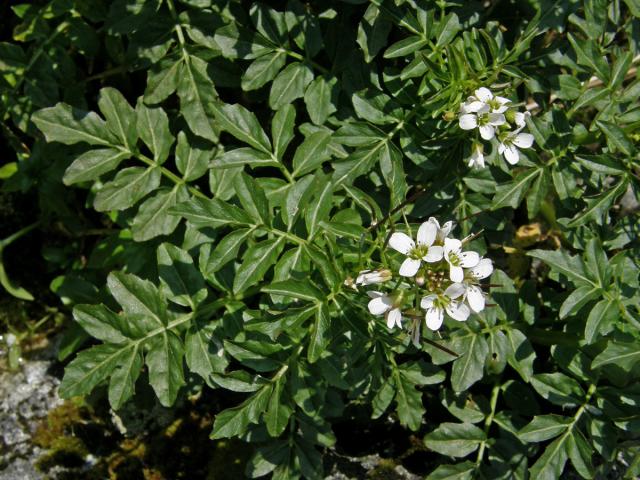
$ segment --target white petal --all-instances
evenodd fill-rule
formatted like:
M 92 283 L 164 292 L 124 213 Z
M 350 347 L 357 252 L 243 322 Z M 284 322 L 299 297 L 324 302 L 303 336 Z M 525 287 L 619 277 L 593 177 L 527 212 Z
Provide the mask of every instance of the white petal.
M 477 101 L 477 100 L 472 102 L 464 104 L 463 109 L 465 113 L 475 113 L 479 111 L 485 106 L 485 102 Z
M 490 125 L 497 126 L 502 125 L 506 123 L 506 119 L 504 115 L 501 113 L 490 113 L 488 117 L 488 121 Z
M 450 253 L 458 253 L 461 249 L 461 241 L 457 239 L 449 238 L 445 238 L 444 243 L 444 250 L 445 258 L 448 259 L 449 252 Z
M 444 317 L 444 313 L 442 309 L 433 307 L 428 309 L 427 309 L 425 317 L 427 327 L 432 330 L 435 331 L 439 329 L 443 322 Z
M 471 309 L 477 313 L 481 312 L 485 307 L 485 299 L 481 289 L 474 285 L 470 285 L 467 289 L 467 300 Z
M 422 298 L 420 304 L 422 309 L 427 309 L 432 307 L 435 299 L 438 297 L 434 294 L 430 294 Z
M 458 257 L 460 260 L 460 266 L 466 268 L 470 268 L 475 266 L 480 262 L 480 257 L 478 253 L 471 251 L 466 251 L 468 252 L 463 252 L 458 255 Z
M 465 292 L 465 286 L 461 283 L 454 283 L 450 285 L 449 285 L 446 290 L 445 289 L 444 295 L 452 299 L 458 298 L 460 296 Z
M 446 307 L 446 311 L 449 316 L 455 320 L 460 321 L 466 321 L 470 314 L 470 310 L 465 304 L 453 301 Z
M 476 266 L 471 269 L 471 274 L 474 278 L 479 279 L 483 279 L 491 275 L 493 271 L 493 267 L 492 260 L 488 258 L 482 258 Z
M 459 119 L 459 125 L 461 129 L 466 130 L 471 130 L 477 127 L 478 124 L 476 115 L 472 114 L 463 114 Z
M 506 148 L 506 145 L 504 143 L 500 143 L 498 146 L 498 152 L 499 154 L 503 154 Z
M 415 247 L 415 243 L 409 236 L 404 233 L 398 232 L 394 232 L 390 238 L 389 242 L 389 246 L 395 250 L 406 255 Z
M 526 119 L 530 116 L 530 112 L 526 111 L 528 112 L 519 112 L 515 113 L 515 122 L 518 127 L 523 128 L 526 124 Z
M 481 101 L 486 103 L 490 101 L 493 97 L 493 95 L 489 89 L 485 87 L 482 87 L 474 91 L 476 97 Z
M 421 264 L 421 260 L 418 259 L 406 258 L 402 264 L 399 270 L 399 275 L 407 277 L 413 277 L 417 272 Z
M 389 329 L 391 329 L 396 325 L 401 328 L 401 318 L 402 318 L 400 309 L 396 308 L 390 311 L 387 316 L 387 325 Z
M 418 231 L 417 236 L 417 243 L 422 245 L 429 246 L 433 244 L 437 234 L 438 227 L 432 222 L 427 221 L 421 224 Z
M 391 308 L 392 302 L 390 298 L 386 296 L 383 296 L 372 299 L 368 304 L 368 308 L 371 314 L 376 315 L 382 315 Z
M 370 298 L 376 298 L 381 297 L 386 295 L 382 293 L 377 291 L 368 291 L 367 294 Z
M 432 245 L 429 249 L 427 253 L 423 258 L 424 261 L 431 263 L 441 261 L 444 255 L 444 248 L 441 246 Z
M 494 98 L 501 106 L 506 104 L 511 102 L 510 101 L 510 100 L 504 97 L 500 96 L 495 96 Z
M 442 242 L 444 242 L 444 240 L 449 234 L 453 228 L 454 224 L 453 221 L 448 221 L 443 224 L 443 226 L 439 229 L 438 236 L 438 240 Z
M 491 125 L 483 125 L 479 127 L 479 131 L 481 136 L 484 140 L 490 140 L 494 137 L 495 133 L 495 128 Z
M 526 133 L 518 133 L 513 140 L 513 144 L 521 148 L 530 148 L 534 141 L 533 135 Z
M 461 282 L 464 278 L 464 273 L 462 268 L 451 265 L 450 266 L 450 277 L 451 281 L 456 282 Z
M 438 230 L 440 229 L 440 225 L 438 221 L 435 217 L 429 217 L 428 222 L 430 222 L 434 224 L 437 228 Z
M 513 165 L 517 164 L 519 160 L 519 153 L 518 149 L 514 146 L 512 145 L 508 145 L 510 146 L 506 146 L 503 153 L 505 158 L 507 162 Z

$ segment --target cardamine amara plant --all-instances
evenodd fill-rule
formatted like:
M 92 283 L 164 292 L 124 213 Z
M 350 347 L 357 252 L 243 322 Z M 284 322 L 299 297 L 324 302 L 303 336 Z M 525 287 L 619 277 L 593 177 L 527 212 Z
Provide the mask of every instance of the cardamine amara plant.
M 56 0 L 1 6 L 0 101 L 4 137 L 15 159 L 0 167 L 3 191 L 36 194 L 39 232 L 65 237 L 56 255 L 45 255 L 55 292 L 72 315 L 59 355 L 67 364 L 59 391 L 65 399 L 100 391 L 116 412 L 148 386 L 164 408 L 209 389 L 228 407 L 213 413 L 212 439 L 236 437 L 253 445 L 247 477 L 324 479 L 323 455 L 337 442 L 332 426 L 354 408 L 398 424 L 431 454 L 423 467 L 428 479 L 486 479 L 633 478 L 640 473 L 640 404 L 639 187 L 640 3 L 636 0 L 515 0 L 505 1 L 383 0 L 277 1 L 205 0 Z M 0 279 L 9 294 L 30 294 L 10 280 L 14 272 L 1 268 Z M 0 251 L 18 238 L 7 234 Z

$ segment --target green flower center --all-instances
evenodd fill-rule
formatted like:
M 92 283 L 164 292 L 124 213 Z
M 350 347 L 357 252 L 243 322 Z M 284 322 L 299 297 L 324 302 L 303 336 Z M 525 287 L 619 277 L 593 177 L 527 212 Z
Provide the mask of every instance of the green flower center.
M 450 252 L 448 256 L 449 262 L 452 265 L 456 267 L 460 266 L 460 260 L 457 254 Z

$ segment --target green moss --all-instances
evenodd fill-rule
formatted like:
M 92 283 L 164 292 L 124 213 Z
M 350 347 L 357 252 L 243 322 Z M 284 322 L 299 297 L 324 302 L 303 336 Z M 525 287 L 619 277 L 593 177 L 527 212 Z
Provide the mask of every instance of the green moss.
M 33 443 L 43 448 L 49 449 L 54 447 L 55 441 L 69 434 L 73 429 L 73 425 L 83 422 L 88 415 L 86 409 L 71 401 L 67 401 L 49 412 L 45 420 L 37 428 L 32 438 Z
M 398 474 L 395 471 L 396 463 L 391 459 L 381 459 L 377 466 L 372 470 L 367 473 L 367 478 L 371 480 L 395 480 L 398 478 Z
M 40 457 L 36 463 L 36 468 L 44 472 L 55 466 L 74 467 L 79 467 L 83 465 L 89 452 L 83 441 L 76 437 L 64 436 L 53 440 L 47 453 Z

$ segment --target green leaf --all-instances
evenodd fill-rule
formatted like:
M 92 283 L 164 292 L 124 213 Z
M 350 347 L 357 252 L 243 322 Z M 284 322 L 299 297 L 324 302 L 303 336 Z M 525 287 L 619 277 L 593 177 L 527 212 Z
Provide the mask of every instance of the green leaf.
M 408 187 L 405 177 L 402 155 L 401 151 L 391 142 L 386 142 L 382 148 L 379 157 L 381 171 L 386 184 L 391 192 L 392 204 L 399 204 L 403 201 L 407 193 Z
M 200 267 L 205 276 L 210 276 L 232 260 L 236 259 L 241 246 L 253 231 L 249 229 L 237 229 L 228 234 L 218 242 L 214 250 L 206 257 L 204 261 L 202 256 Z
M 110 292 L 122 307 L 125 313 L 129 315 L 139 315 L 150 319 L 152 323 L 155 327 L 164 328 L 167 323 L 166 314 L 166 304 L 164 299 L 158 290 L 152 282 L 141 279 L 133 275 L 120 272 L 111 272 L 107 279 L 107 284 Z
M 59 393 L 62 398 L 69 398 L 88 394 L 99 384 L 110 376 L 118 366 L 120 366 L 127 356 L 128 350 L 134 349 L 133 345 L 122 347 L 110 344 L 102 344 L 90 348 L 79 353 L 75 358 L 65 369 L 65 374 L 59 388 Z
M 222 373 L 227 367 L 229 362 L 225 356 L 222 344 L 216 336 L 217 330 L 216 324 L 199 319 L 190 325 L 185 337 L 185 357 L 189 370 L 199 375 L 212 387 L 216 385 L 211 378 L 212 373 Z
M 318 131 L 308 136 L 300 146 L 296 150 L 293 160 L 294 170 L 292 174 L 295 178 L 313 171 L 320 166 L 325 161 L 330 158 L 331 155 L 327 147 L 331 138 L 331 133 L 326 131 Z
M 278 73 L 286 63 L 286 52 L 279 50 L 260 57 L 253 61 L 244 73 L 242 77 L 241 87 L 245 91 L 255 90 L 263 86 L 275 78 Z
M 137 141 L 138 135 L 136 128 L 136 112 L 118 90 L 108 87 L 100 90 L 98 105 L 107 122 L 107 127 L 119 140 L 119 144 L 124 146 L 127 150 L 132 151 L 135 147 Z
M 131 153 L 117 149 L 111 148 L 103 148 L 89 150 L 78 157 L 74 161 L 66 170 L 64 174 L 63 181 L 65 185 L 69 185 L 90 180 L 96 180 L 103 174 L 113 170 L 120 164 L 120 162 L 131 157 Z
M 63 103 L 59 103 L 52 107 L 40 110 L 33 115 L 32 120 L 35 124 L 44 134 L 48 142 L 58 142 L 68 145 L 84 142 L 94 145 L 111 146 L 118 145 L 118 141 L 106 124 L 96 113 L 80 110 Z
M 225 152 L 214 160 L 211 166 L 214 168 L 235 168 L 247 165 L 253 167 L 278 167 L 281 165 L 272 154 L 259 151 L 248 147 L 244 147 Z
M 436 41 L 436 46 L 441 47 L 448 45 L 462 28 L 460 24 L 458 16 L 454 13 L 450 13 L 440 21 L 435 31 Z
M 267 407 L 272 391 L 272 384 L 267 384 L 237 407 L 232 408 L 225 410 L 217 415 L 215 419 L 213 430 L 210 436 L 212 439 L 227 438 L 240 435 L 244 433 L 250 423 L 258 423 L 259 417 Z
M 595 221 L 596 223 L 601 224 L 603 218 L 611 207 L 614 201 L 627 190 L 628 183 L 627 180 L 621 180 L 615 187 L 611 188 L 602 194 L 592 199 L 586 200 L 588 207 L 584 211 L 579 213 L 567 226 L 571 228 L 584 224 L 591 220 Z
M 377 54 L 387 43 L 387 38 L 392 27 L 392 25 L 380 12 L 376 5 L 371 4 L 367 9 L 358 27 L 357 41 L 362 49 L 366 63 L 370 63 Z
M 617 342 L 613 340 L 608 340 L 606 347 L 603 351 L 594 358 L 591 367 L 594 369 L 607 365 L 614 364 L 626 371 L 630 371 L 640 359 L 640 346 L 636 343 L 631 343 Z
M 533 366 L 536 356 L 536 354 L 531 343 L 524 333 L 516 329 L 508 329 L 505 333 L 509 342 L 510 352 L 507 359 L 509 363 L 520 375 L 524 381 L 529 382 L 533 372 Z
M 259 284 L 270 267 L 275 264 L 284 246 L 284 241 L 282 237 L 273 239 L 265 240 L 250 247 L 245 254 L 241 265 L 237 271 L 234 279 L 233 288 L 234 293 L 239 293 L 251 286 Z
M 162 102 L 177 89 L 179 81 L 183 74 L 182 70 L 183 62 L 182 56 L 177 62 L 174 58 L 166 57 L 159 62 L 151 66 L 147 73 L 147 82 L 144 97 L 145 103 L 153 105 Z
M 149 193 L 157 188 L 160 183 L 161 174 L 159 168 L 130 167 L 119 171 L 114 180 L 104 185 L 97 193 L 94 200 L 94 208 L 98 211 L 123 210 L 132 206 Z
M 396 42 L 384 51 L 384 58 L 396 58 L 406 56 L 420 49 L 429 43 L 427 42 L 429 41 L 417 35 L 413 35 Z
M 598 298 L 601 294 L 601 289 L 592 287 L 592 286 L 583 285 L 579 287 L 571 293 L 562 304 L 559 311 L 559 316 L 561 319 L 579 313 L 580 309 L 592 300 Z
M 537 177 L 543 173 L 542 168 L 532 168 L 517 175 L 512 182 L 498 186 L 492 201 L 492 206 L 494 210 L 505 206 L 509 206 L 512 208 L 517 208 L 524 196 L 529 186 Z
M 322 303 L 317 306 L 315 314 L 315 319 L 311 329 L 309 344 L 307 355 L 308 361 L 312 363 L 316 362 L 329 344 L 330 339 L 328 335 L 331 321 L 328 305 L 326 303 Z
M 594 471 L 592 463 L 592 458 L 594 453 L 594 449 L 585 438 L 579 429 L 573 429 L 572 434 L 567 437 L 567 451 L 570 459 L 577 472 L 586 480 L 594 478 Z
M 275 384 L 269 402 L 266 412 L 264 414 L 264 418 L 269 436 L 276 437 L 280 436 L 289 423 L 289 419 L 293 411 L 287 403 L 283 401 L 282 396 L 286 384 L 285 377 L 280 377 Z
M 217 141 L 217 136 L 213 128 L 213 112 L 210 107 L 218 96 L 213 82 L 207 72 L 207 62 L 193 55 L 185 55 L 184 64 L 178 81 L 177 92 L 180 99 L 180 111 L 190 128 L 195 134 L 212 141 Z
M 401 424 L 416 432 L 420 428 L 425 411 L 422 402 L 422 392 L 416 389 L 416 385 L 408 376 L 400 374 L 397 370 L 394 376 L 394 381 L 396 392 L 395 398 L 396 404 L 396 410 Z
M 572 256 L 564 251 L 554 251 L 533 249 L 527 252 L 527 255 L 541 260 L 548 264 L 552 269 L 579 283 L 587 284 L 596 287 L 600 287 L 588 277 L 583 260 L 577 256 Z
M 304 95 L 306 87 L 312 82 L 314 76 L 311 68 L 305 64 L 297 62 L 293 62 L 280 72 L 273 82 L 269 97 L 269 106 L 274 110 L 278 110 Z
M 380 155 L 380 150 L 385 142 L 381 142 L 371 148 L 365 148 L 357 150 L 351 155 L 349 160 L 344 161 L 334 164 L 334 173 L 331 182 L 336 186 L 352 183 L 354 179 L 372 170 Z
M 112 374 L 109 385 L 108 392 L 109 403 L 114 410 L 118 410 L 126 401 L 132 397 L 135 391 L 135 384 L 141 372 L 143 364 L 142 352 L 138 349 L 138 344 L 134 344 L 132 348 L 126 349 L 115 370 Z
M 122 325 L 123 319 L 104 305 L 76 305 L 73 310 L 73 314 L 74 318 L 87 333 L 96 338 L 104 342 L 117 344 L 125 342 L 129 339 L 122 333 Z
M 242 206 L 247 213 L 255 220 L 256 224 L 271 226 L 271 214 L 266 196 L 263 189 L 260 186 L 252 177 L 243 172 L 234 177 L 234 188 Z
M 262 56 L 274 50 L 274 46 L 269 44 L 253 32 L 237 27 L 235 23 L 230 23 L 224 27 L 217 29 L 214 36 L 214 41 L 218 46 L 226 58 L 235 59 L 254 59 Z
M 230 105 L 213 103 L 212 107 L 216 117 L 222 129 L 228 132 L 239 140 L 248 144 L 258 150 L 271 155 L 271 145 L 269 139 L 259 123 L 255 115 L 239 104 Z
M 554 373 L 534 375 L 531 379 L 531 385 L 540 395 L 553 404 L 568 407 L 580 404 L 584 396 L 584 392 L 577 381 L 559 372 Z
M 262 291 L 267 293 L 285 296 L 310 301 L 321 301 L 326 297 L 323 293 L 309 281 L 289 280 L 275 282 L 261 289 Z
M 466 423 L 458 424 L 445 422 L 440 424 L 435 430 L 426 435 L 424 440 L 425 444 L 428 448 L 441 454 L 456 457 L 464 457 L 473 452 L 477 449 L 481 442 L 486 441 L 486 436 L 481 429 L 472 424 Z
M 566 443 L 567 435 L 563 435 L 549 445 L 535 463 L 529 470 L 530 474 L 530 478 L 544 480 L 555 480 L 562 478 L 562 474 L 567 458 L 567 447 Z
M 585 327 L 585 341 L 589 344 L 593 343 L 599 336 L 608 333 L 612 329 L 615 322 L 619 315 L 618 302 L 608 299 L 603 299 L 594 306 L 587 319 Z
M 476 464 L 472 462 L 466 461 L 462 463 L 451 465 L 440 465 L 431 473 L 426 478 L 426 480 L 470 480 L 473 478 L 473 474 L 476 470 Z
M 319 223 L 327 218 L 332 207 L 332 202 L 333 186 L 331 182 L 327 180 L 323 186 L 320 181 L 321 189 L 317 190 L 311 205 L 306 211 L 305 220 L 307 228 L 308 236 L 310 239 L 316 234 L 319 227 Z
M 599 48 L 592 39 L 582 40 L 577 39 L 570 32 L 567 37 L 573 48 L 576 54 L 578 64 L 588 67 L 591 71 L 588 73 L 592 73 L 598 76 L 605 84 L 608 82 L 610 74 L 610 70 L 606 61 L 599 52 Z
M 306 90 L 304 97 L 305 102 L 309 116 L 313 123 L 317 125 L 321 125 L 325 123 L 329 116 L 337 110 L 336 106 L 337 100 L 337 77 L 322 76 L 318 76 L 314 79 Z
M 167 295 L 168 299 L 181 306 L 190 307 L 192 310 L 207 297 L 207 292 L 204 281 L 201 274 L 196 268 L 190 255 L 185 251 L 169 243 L 163 243 L 158 247 L 157 252 L 158 275 Z
M 181 340 L 172 331 L 166 331 L 161 334 L 153 338 L 147 343 L 149 350 L 144 358 L 149 370 L 149 382 L 156 394 L 161 404 L 166 407 L 170 407 L 174 404 L 181 386 L 185 383 L 183 371 L 183 363 L 184 349 Z
M 140 99 L 136 107 L 137 121 L 137 129 L 140 137 L 154 155 L 153 159 L 157 165 L 161 165 L 168 158 L 174 139 L 170 132 L 168 118 L 165 112 L 160 108 L 148 108 Z
M 484 366 L 489 349 L 486 339 L 481 334 L 470 334 L 460 339 L 456 339 L 454 347 L 454 351 L 462 353 L 460 357 L 456 359 L 453 365 L 451 375 L 451 384 L 454 391 L 459 392 L 466 390 L 476 382 L 482 378 Z
M 317 184 L 318 178 L 312 175 L 307 175 L 299 180 L 289 188 L 286 195 L 284 208 L 281 211 L 282 218 L 289 228 L 293 227 L 300 213 L 305 210 L 310 199 L 315 189 L 315 184 Z
M 179 132 L 175 155 L 176 166 L 186 182 L 190 182 L 196 180 L 204 175 L 207 171 L 209 167 L 209 162 L 211 158 L 211 147 L 203 143 L 193 139 L 189 139 L 184 132 Z
M 171 189 L 162 189 L 146 200 L 141 205 L 132 223 L 131 228 L 134 240 L 139 242 L 146 241 L 161 235 L 168 235 L 172 233 L 179 224 L 180 218 L 169 213 L 169 209 L 178 203 L 187 200 L 189 196 L 187 189 L 185 185 L 177 185 Z
M 548 415 L 535 416 L 533 420 L 518 432 L 518 437 L 524 442 L 540 442 L 554 438 L 566 431 L 572 423 L 573 419 L 568 417 L 564 417 L 557 415 L 552 414 Z
M 377 391 L 371 402 L 372 406 L 372 419 L 377 419 L 385 412 L 391 403 L 395 396 L 396 391 L 393 382 L 389 379 L 382 384 L 382 385 Z
M 170 213 L 176 215 L 181 215 L 197 228 L 210 227 L 216 228 L 221 226 L 230 225 L 236 225 L 241 226 L 254 225 L 251 217 L 243 210 L 235 206 L 221 200 L 215 199 L 210 199 L 192 198 L 190 201 L 181 203 L 170 209 Z
M 272 121 L 271 134 L 274 147 L 274 153 L 277 159 L 282 160 L 282 159 L 287 147 L 294 137 L 294 130 L 296 114 L 296 109 L 290 104 L 285 106 L 274 114 Z

